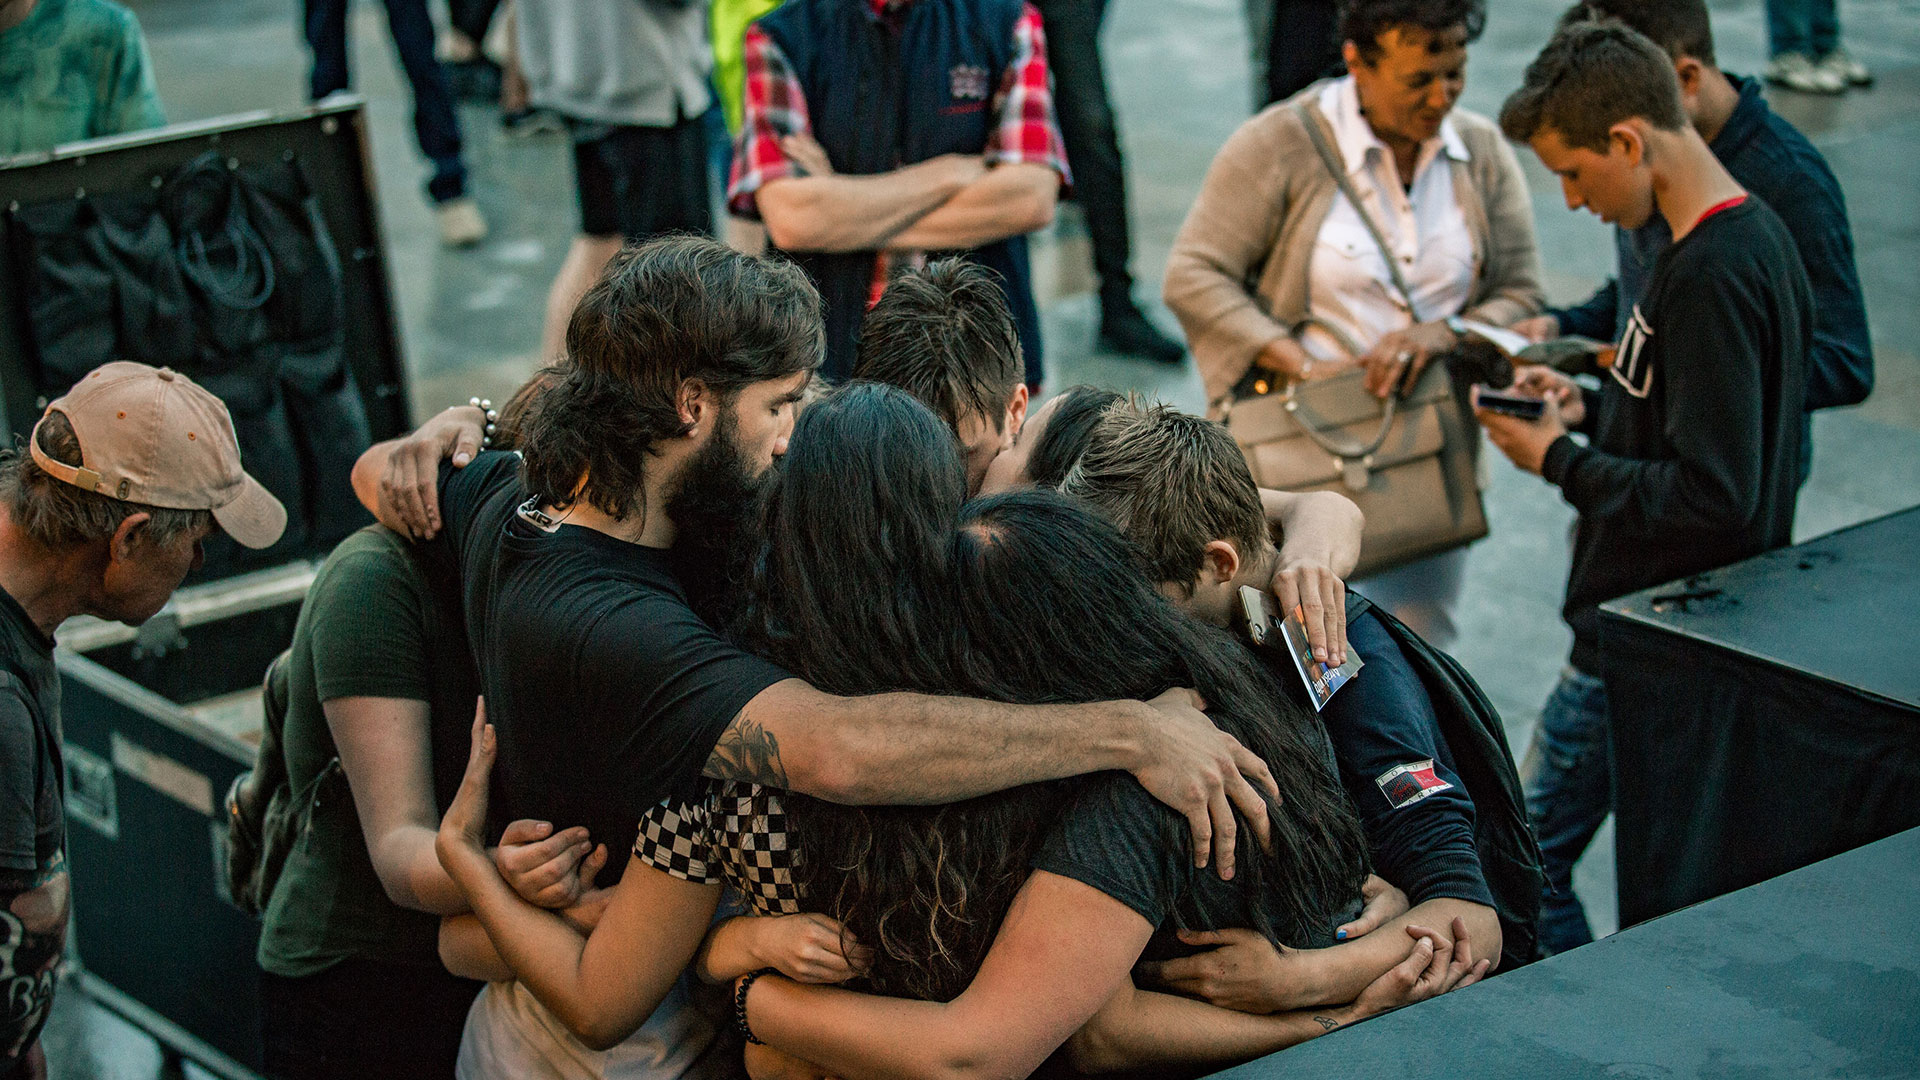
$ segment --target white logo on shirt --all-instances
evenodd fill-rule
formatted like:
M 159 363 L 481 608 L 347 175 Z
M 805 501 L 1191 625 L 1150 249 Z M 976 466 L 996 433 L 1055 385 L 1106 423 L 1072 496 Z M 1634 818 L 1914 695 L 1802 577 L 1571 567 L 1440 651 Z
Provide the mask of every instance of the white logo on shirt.
M 1637 303 L 1632 310 L 1617 347 L 1615 359 L 1609 370 L 1613 378 L 1633 397 L 1644 399 L 1649 395 L 1653 376 L 1652 357 L 1647 354 L 1646 347 L 1653 336 L 1653 331 Z

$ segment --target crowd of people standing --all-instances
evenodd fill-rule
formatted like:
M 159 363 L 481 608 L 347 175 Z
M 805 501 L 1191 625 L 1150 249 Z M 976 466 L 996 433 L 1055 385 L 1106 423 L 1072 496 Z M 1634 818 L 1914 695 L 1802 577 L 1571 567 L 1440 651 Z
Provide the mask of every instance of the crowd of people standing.
M 1874 375 L 1843 193 L 1819 154 L 1746 79 L 1720 71 L 1703 0 L 1584 0 L 1567 11 L 1495 119 L 1458 108 L 1483 0 L 1347 0 L 1332 17 L 1283 0 L 1262 15 L 1262 108 L 1219 151 L 1173 246 L 1163 292 L 1187 340 L 1165 341 L 1131 295 L 1122 162 L 1094 52 L 1101 5 L 1067 0 L 789 0 L 741 24 L 739 117 L 725 206 L 765 225 L 766 255 L 711 240 L 702 5 L 658 0 L 606 9 L 521 2 L 513 16 L 531 103 L 565 117 L 578 180 L 581 230 L 549 297 L 546 365 L 499 411 L 477 398 L 361 455 L 350 481 L 374 524 L 326 558 L 269 684 L 280 795 L 245 777 L 226 800 L 235 835 L 297 834 L 260 901 L 266 1069 L 275 1077 L 959 1077 L 1224 1067 L 1590 941 L 1570 874 L 1611 805 L 1602 601 L 1786 544 L 1811 457 L 1809 412 L 1864 400 Z M 67 918 L 51 632 L 77 612 L 140 623 L 175 589 L 214 530 L 271 545 L 285 514 L 244 472 L 224 406 L 174 371 L 117 363 L 82 380 L 0 464 L 0 708 L 8 972 L 30 971 L 0 1042 L 0 1076 L 32 1075 Z M 1565 608 L 1574 647 L 1519 769 L 1494 711 L 1448 651 L 1463 545 L 1345 583 L 1361 559 L 1368 524 L 1340 490 L 1271 490 L 1224 417 L 1243 399 L 1346 378 L 1391 411 L 1428 369 L 1450 372 L 1503 329 L 1524 340 L 1605 342 L 1555 365 L 1507 361 L 1534 418 L 1483 407 L 1477 375 L 1447 393 L 1506 460 L 1554 485 L 1579 514 Z M 1042 399 L 1042 344 L 1026 241 L 1085 175 L 1107 345 L 1200 367 L 1213 419 L 1085 385 Z M 1567 203 L 1616 226 L 1617 275 L 1583 305 L 1548 308 L 1519 145 L 1557 176 Z M 1326 703 L 1259 637 L 1264 609 L 1297 614 L 1313 661 L 1360 671 Z M 456 136 L 429 186 L 436 201 L 466 198 Z M 309 0 L 307 28 L 333 44 L 341 13 Z M 1048 52 L 1072 34 L 1074 77 Z

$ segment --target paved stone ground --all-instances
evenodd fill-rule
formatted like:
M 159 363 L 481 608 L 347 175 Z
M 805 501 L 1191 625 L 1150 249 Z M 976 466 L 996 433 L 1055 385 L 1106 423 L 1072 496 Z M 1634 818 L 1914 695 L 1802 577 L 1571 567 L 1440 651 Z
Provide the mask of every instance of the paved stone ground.
M 440 249 L 420 188 L 426 169 L 411 141 L 408 102 L 377 3 L 361 3 L 354 18 L 357 87 L 370 98 L 377 181 L 418 416 L 478 392 L 501 400 L 534 368 L 545 294 L 575 226 L 565 139 L 502 137 L 490 109 L 462 109 L 477 197 L 492 223 L 492 238 L 471 252 Z M 1842 9 L 1848 46 L 1881 77 L 1876 88 L 1833 99 L 1774 93 L 1774 106 L 1802 128 L 1826 154 L 1848 193 L 1878 358 L 1879 387 L 1867 404 L 1817 417 L 1815 472 L 1802 494 L 1796 538 L 1804 538 L 1920 502 L 1920 275 L 1912 270 L 1920 256 L 1920 21 L 1914 0 L 1845 0 Z M 1167 250 L 1213 153 L 1248 112 L 1241 0 L 1119 0 L 1111 12 L 1103 46 L 1130 166 L 1140 295 L 1155 299 Z M 1572 514 L 1551 489 L 1496 460 L 1487 502 L 1493 533 L 1471 550 L 1458 654 L 1502 710 L 1516 751 L 1524 752 L 1534 716 L 1563 661 L 1570 637 L 1558 618 Z M 148 34 L 160 85 L 172 120 L 300 105 L 306 65 L 294 4 L 281 0 L 131 0 Z M 1196 409 L 1202 397 L 1194 372 L 1091 353 L 1095 313 L 1083 233 L 1070 207 L 1036 246 L 1052 386 L 1084 381 L 1141 390 Z M 47 1035 L 55 1078 L 142 1080 L 157 1075 L 160 1055 L 147 1037 L 70 992 L 63 995 Z M 1597 220 L 1565 211 L 1555 181 L 1523 152 L 1533 185 L 1548 291 L 1555 301 L 1579 300 L 1609 272 L 1612 246 Z M 1548 32 L 1563 0 L 1498 0 L 1485 37 L 1474 47 L 1466 107 L 1492 114 Z M 1765 58 L 1761 0 L 1712 0 L 1721 62 L 1731 71 L 1756 72 Z M 1613 929 L 1610 828 L 1581 867 L 1576 881 L 1602 931 Z

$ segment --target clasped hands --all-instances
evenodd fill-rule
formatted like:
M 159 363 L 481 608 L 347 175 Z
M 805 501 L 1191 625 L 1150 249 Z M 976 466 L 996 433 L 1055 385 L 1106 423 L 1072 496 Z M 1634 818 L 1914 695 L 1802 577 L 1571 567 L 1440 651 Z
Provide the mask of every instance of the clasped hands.
M 1345 373 L 1357 366 L 1364 369 L 1366 390 L 1383 400 L 1398 387 L 1416 381 L 1430 361 L 1458 344 L 1458 336 L 1442 320 L 1417 325 L 1385 334 L 1365 353 L 1355 358 L 1324 360 L 1314 357 L 1293 336 L 1282 336 L 1268 343 L 1256 357 L 1256 366 L 1291 379 L 1308 381 Z

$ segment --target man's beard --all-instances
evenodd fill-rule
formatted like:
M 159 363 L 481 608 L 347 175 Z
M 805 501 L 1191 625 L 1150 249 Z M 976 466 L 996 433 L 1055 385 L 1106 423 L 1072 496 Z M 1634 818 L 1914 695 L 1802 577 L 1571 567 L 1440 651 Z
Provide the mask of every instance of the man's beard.
M 723 414 L 707 443 L 688 460 L 664 509 L 677 531 L 672 552 L 676 570 L 697 611 L 715 625 L 725 623 L 723 608 L 731 586 L 741 576 L 754 539 L 752 524 L 764 493 L 771 485 L 775 474 L 772 468 L 755 477 L 738 441 L 735 420 L 730 410 Z

